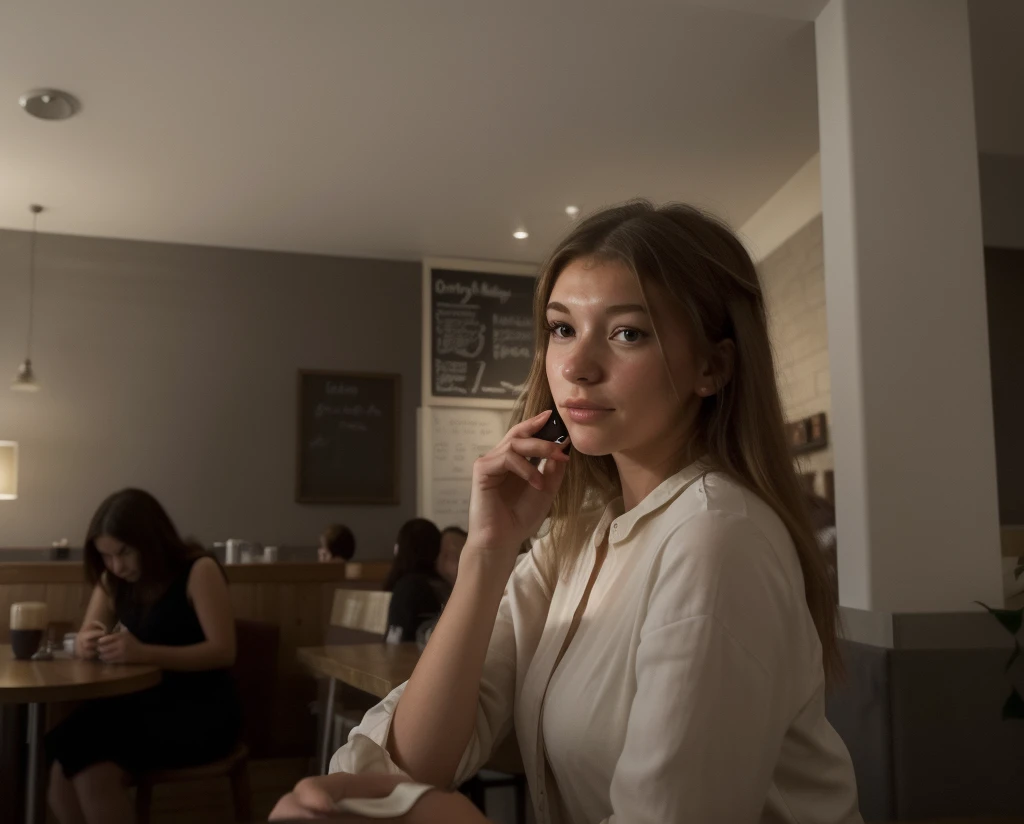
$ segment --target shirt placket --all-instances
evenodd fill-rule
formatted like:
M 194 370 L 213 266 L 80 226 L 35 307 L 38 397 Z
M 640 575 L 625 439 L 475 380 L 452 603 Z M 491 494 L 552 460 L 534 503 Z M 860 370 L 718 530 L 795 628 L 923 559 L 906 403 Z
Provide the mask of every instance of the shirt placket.
M 569 631 L 578 632 L 578 625 L 574 630 L 568 627 L 558 647 L 559 651 L 546 679 L 537 715 L 536 758 L 537 806 L 540 818 L 537 824 L 553 824 L 550 796 L 548 789 L 548 777 L 554 778 L 547 759 L 543 735 L 543 720 L 548 690 L 554 674 L 573 639 L 568 637 Z M 572 616 L 579 610 L 584 598 L 592 596 L 594 586 L 590 586 L 589 596 L 587 592 L 588 586 L 584 583 L 583 590 L 579 595 L 571 612 Z M 593 554 L 593 563 L 587 582 L 594 578 L 598 561 L 598 555 L 592 538 L 590 550 Z

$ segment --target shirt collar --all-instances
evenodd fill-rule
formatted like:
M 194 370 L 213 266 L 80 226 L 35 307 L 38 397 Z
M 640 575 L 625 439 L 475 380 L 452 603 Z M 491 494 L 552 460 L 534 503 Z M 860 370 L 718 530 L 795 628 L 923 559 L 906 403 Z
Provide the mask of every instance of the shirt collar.
M 623 501 L 621 496 L 611 501 L 606 507 L 594 532 L 594 544 L 600 544 L 608 534 L 610 546 L 614 547 L 628 539 L 639 522 L 663 507 L 680 495 L 687 487 L 707 471 L 707 464 L 703 461 L 697 461 L 671 476 L 661 483 L 638 504 L 627 512 L 623 512 Z

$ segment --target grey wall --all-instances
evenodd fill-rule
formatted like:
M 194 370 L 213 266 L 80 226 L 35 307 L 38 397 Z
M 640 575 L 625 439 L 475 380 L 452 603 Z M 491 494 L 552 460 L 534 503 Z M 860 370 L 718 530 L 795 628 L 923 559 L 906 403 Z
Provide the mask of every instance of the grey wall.
M 356 533 L 360 557 L 388 557 L 399 523 L 415 514 L 415 413 L 420 391 L 420 266 L 415 263 L 346 259 L 48 235 L 39 235 L 34 360 L 43 389 L 38 395 L 13 393 L 6 388 L 22 357 L 26 324 L 28 234 L 0 230 L 0 438 L 20 441 L 20 499 L 0 504 L 0 546 L 46 546 L 60 537 L 79 545 L 92 511 L 107 493 L 130 484 L 150 489 L 165 504 L 182 530 L 210 543 L 234 536 L 276 544 L 313 544 L 324 525 L 336 519 L 348 523 Z M 307 506 L 294 504 L 296 371 L 311 368 L 401 373 L 401 506 Z
M 985 255 L 991 366 L 1000 516 L 1002 524 L 1024 524 L 1024 250 L 986 248 Z

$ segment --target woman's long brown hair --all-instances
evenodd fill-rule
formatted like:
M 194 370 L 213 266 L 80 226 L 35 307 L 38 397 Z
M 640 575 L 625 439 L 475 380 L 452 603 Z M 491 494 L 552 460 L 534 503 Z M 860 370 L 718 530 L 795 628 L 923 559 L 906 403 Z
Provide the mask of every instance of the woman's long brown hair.
M 546 329 L 546 309 L 556 278 L 573 260 L 618 261 L 633 271 L 643 291 L 645 282 L 659 282 L 671 295 L 700 357 L 715 359 L 717 343 L 731 339 L 736 347 L 732 377 L 713 395 L 702 400 L 691 442 L 706 456 L 709 470 L 722 472 L 760 496 L 784 522 L 794 542 L 803 573 L 806 600 L 821 642 L 826 675 L 840 672 L 837 644 L 837 605 L 826 566 L 816 541 L 786 439 L 762 288 L 752 259 L 726 224 L 696 208 L 676 203 L 657 207 L 643 199 L 602 210 L 580 222 L 557 247 L 541 270 L 534 297 L 535 353 L 529 376 L 512 418 L 513 425 L 552 406 L 545 364 L 549 336 Z M 550 514 L 552 539 L 559 575 L 571 571 L 586 545 L 595 508 L 621 494 L 617 469 L 611 456 L 586 456 L 574 451 Z
M 127 601 L 146 594 L 151 598 L 161 594 L 181 572 L 189 560 L 207 554 L 199 544 L 182 538 L 165 510 L 153 495 L 143 490 L 128 488 L 111 495 L 102 502 L 90 522 L 84 545 L 84 564 L 87 581 L 93 586 L 103 583 L 117 607 Z M 106 569 L 103 559 L 96 546 L 96 540 L 105 533 L 131 547 L 139 554 L 141 577 L 138 583 L 131 583 L 112 575 L 105 575 Z

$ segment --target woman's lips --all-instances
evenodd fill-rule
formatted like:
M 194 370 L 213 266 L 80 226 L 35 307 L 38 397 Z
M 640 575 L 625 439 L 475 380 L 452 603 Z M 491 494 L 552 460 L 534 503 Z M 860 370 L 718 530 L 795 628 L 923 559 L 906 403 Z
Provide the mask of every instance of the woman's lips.
M 594 422 L 607 415 L 613 410 L 607 409 L 584 407 L 579 407 L 567 406 L 563 416 L 576 423 L 589 423 Z

